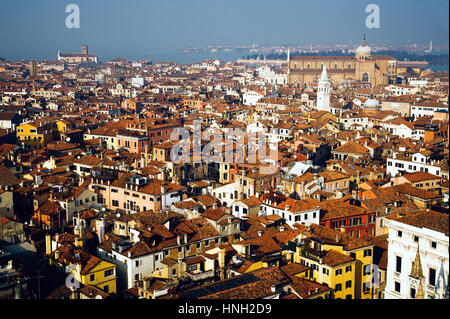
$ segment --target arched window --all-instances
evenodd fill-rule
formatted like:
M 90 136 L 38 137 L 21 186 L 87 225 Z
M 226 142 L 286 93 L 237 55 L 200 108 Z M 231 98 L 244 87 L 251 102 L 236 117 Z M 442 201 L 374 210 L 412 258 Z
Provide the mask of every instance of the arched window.
M 362 78 L 362 82 L 369 82 L 369 77 L 368 73 L 363 73 Z

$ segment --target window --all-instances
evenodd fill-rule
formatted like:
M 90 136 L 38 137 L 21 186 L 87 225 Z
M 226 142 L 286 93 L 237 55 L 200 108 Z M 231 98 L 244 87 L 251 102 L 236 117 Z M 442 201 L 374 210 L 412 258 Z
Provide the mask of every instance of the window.
M 402 237 L 402 232 L 400 231 L 397 232 L 398 237 L 402 238 L 400 237 Z
M 193 265 L 188 265 L 186 270 L 188 271 L 186 272 L 195 272 L 193 271 L 197 270 L 197 264 L 191 264 Z
M 336 292 L 342 291 L 342 284 L 336 284 L 335 289 Z
M 335 275 L 337 276 L 342 274 L 342 269 L 338 269 L 335 271 Z
M 139 267 L 139 262 L 137 259 L 135 262 L 135 267 Z
M 399 293 L 400 293 L 400 283 L 399 282 L 395 282 L 395 291 Z
M 401 266 L 402 258 L 400 256 L 396 256 L 396 272 L 401 273 Z
M 419 241 L 419 237 L 418 236 L 414 236 L 414 242 L 418 242 Z
M 437 247 L 437 243 L 433 241 L 431 243 L 431 247 L 435 249 Z
M 411 288 L 410 291 L 410 296 L 413 300 L 416 296 L 416 292 L 415 288 Z
M 436 278 L 436 270 L 432 268 L 429 268 L 429 283 L 430 285 L 435 286 Z
M 346 289 L 353 287 L 352 286 L 352 282 L 353 281 L 349 280 L 347 281 L 346 282 Z
M 363 274 L 366 275 L 370 275 L 371 273 L 371 265 L 369 264 L 370 265 L 365 265 L 363 270 Z
M 91 274 L 90 277 L 90 281 L 92 281 L 90 282 L 95 281 L 95 274 Z
M 345 270 L 347 272 L 345 273 L 350 272 L 351 272 L 352 268 L 352 266 L 347 266 Z
M 108 270 L 106 270 L 104 274 L 105 277 L 113 276 L 114 270 L 112 269 Z
M 328 275 L 329 275 L 329 270 L 325 268 L 322 269 L 323 274 Z
M 365 250 L 364 251 L 364 257 L 371 256 L 372 254 L 372 250 L 371 249 L 367 249 Z

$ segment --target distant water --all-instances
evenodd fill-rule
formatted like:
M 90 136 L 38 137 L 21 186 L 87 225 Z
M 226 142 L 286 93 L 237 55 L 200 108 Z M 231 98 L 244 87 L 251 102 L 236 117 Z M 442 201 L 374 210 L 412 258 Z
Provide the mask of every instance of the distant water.
M 200 62 L 206 60 L 211 60 L 215 59 L 220 60 L 226 62 L 235 61 L 250 53 L 247 51 L 233 51 L 231 52 L 167 52 L 148 54 L 132 55 L 124 57 L 131 60 L 150 59 L 154 62 L 153 63 L 170 61 L 175 62 L 179 64 L 184 64 Z M 100 59 L 103 63 L 118 56 L 101 56 Z
M 438 65 L 434 66 L 429 66 L 429 70 L 430 69 L 433 71 L 449 71 L 449 66 L 447 65 Z
M 235 50 L 237 51 L 207 52 L 191 52 L 169 51 L 147 52 L 138 53 L 132 52 L 117 52 L 113 53 L 109 52 L 90 52 L 90 53 L 99 55 L 99 61 L 104 62 L 121 57 L 134 61 L 142 59 L 151 59 L 153 63 L 171 61 L 180 64 L 196 63 L 200 61 L 217 59 L 225 62 L 234 61 L 255 53 L 248 50 Z M 26 54 L 14 52 L 3 52 L 0 49 L 0 57 L 3 57 L 11 61 L 16 61 L 22 59 L 51 60 L 55 60 L 57 52 L 41 51 L 37 51 L 35 55 Z M 445 65 L 429 65 L 429 68 L 434 71 L 449 71 L 449 64 Z M 449 50 L 441 50 L 439 51 L 433 51 L 431 54 L 448 54 Z M 422 55 L 430 54 L 430 53 L 421 52 L 417 52 L 417 54 Z M 61 51 L 65 54 L 70 52 Z
M 99 61 L 104 63 L 110 60 L 120 57 L 134 61 L 144 59 L 151 59 L 153 63 L 160 62 L 168 62 L 166 61 L 176 62 L 179 64 L 184 64 L 200 62 L 206 60 L 210 60 L 217 59 L 225 62 L 234 61 L 250 54 L 249 50 L 243 50 L 227 52 L 185 52 L 169 51 L 134 53 L 136 52 L 119 52 L 115 53 L 107 52 L 94 52 L 90 50 L 89 54 L 95 54 L 99 56 Z M 27 60 L 32 59 L 41 61 L 46 60 L 55 60 L 58 52 L 38 52 L 34 55 L 14 52 L 3 52 L 0 48 L 0 56 L 11 61 L 17 61 L 23 59 Z M 62 53 L 73 53 L 71 52 L 67 52 L 62 50 Z

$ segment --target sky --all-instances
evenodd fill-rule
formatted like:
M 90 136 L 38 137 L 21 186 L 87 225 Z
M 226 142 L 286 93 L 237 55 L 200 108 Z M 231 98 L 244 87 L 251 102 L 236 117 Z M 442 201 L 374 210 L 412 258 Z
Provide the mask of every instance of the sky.
M 294 44 L 339 44 L 360 43 L 363 33 L 367 35 L 368 43 L 402 45 L 408 42 L 424 44 L 433 41 L 433 46 L 448 45 L 449 31 L 449 0 L 264 0 L 0 0 L 0 56 L 8 59 L 29 58 L 44 58 L 55 59 L 58 50 L 64 53 L 79 52 L 81 44 L 89 44 L 89 52 L 102 56 L 121 56 L 170 52 L 184 46 L 274 44 L 275 45 Z M 67 4 L 76 3 L 80 10 L 80 29 L 68 29 L 65 24 L 68 15 L 65 11 Z M 368 15 L 365 11 L 367 4 L 378 4 L 380 11 L 380 28 L 368 29 L 364 23 Z

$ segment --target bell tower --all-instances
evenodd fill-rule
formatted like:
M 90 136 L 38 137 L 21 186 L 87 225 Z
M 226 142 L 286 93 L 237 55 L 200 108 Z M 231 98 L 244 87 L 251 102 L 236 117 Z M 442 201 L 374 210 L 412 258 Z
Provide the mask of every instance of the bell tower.
M 331 110 L 330 106 L 331 86 L 331 81 L 327 74 L 327 73 L 326 69 L 324 64 L 321 76 L 319 79 L 318 83 L 317 100 L 317 110 L 330 112 Z

